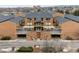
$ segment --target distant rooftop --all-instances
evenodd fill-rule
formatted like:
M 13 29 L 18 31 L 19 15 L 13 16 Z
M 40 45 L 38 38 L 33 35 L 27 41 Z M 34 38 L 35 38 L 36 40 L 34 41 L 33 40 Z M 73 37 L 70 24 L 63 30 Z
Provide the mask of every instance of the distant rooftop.
M 16 24 L 21 22 L 23 19 L 23 18 L 19 16 L 15 16 L 14 18 L 9 21 L 13 22 L 16 23 Z
M 32 19 L 34 16 L 36 19 L 36 21 L 41 21 L 41 18 L 52 18 L 52 13 L 46 12 L 30 12 L 26 14 L 26 17 Z M 79 16 L 69 15 L 71 14 L 65 14 L 64 17 L 61 17 L 59 16 L 55 18 L 58 24 L 61 24 L 67 21 L 70 21 L 68 20 L 74 21 L 79 23 Z M 1 22 L 10 21 L 15 23 L 19 23 L 22 19 L 23 21 L 23 17 L 19 16 L 11 15 L 4 16 L 6 15 L 0 15 L 0 24 Z
M 61 24 L 69 20 L 70 19 L 63 18 L 65 17 L 58 16 L 54 19 L 57 21 L 57 24 Z
M 19 23 L 22 19 L 23 21 L 23 18 L 19 16 L 9 15 L 8 16 L 0 15 L 0 23 L 7 21 L 12 21 L 10 22 Z
M 11 19 L 15 17 L 13 15 L 3 16 L 5 15 L 0 15 L 0 23 L 6 21 L 10 20 Z
M 66 14 L 64 17 L 64 18 L 69 19 L 76 22 L 79 22 L 79 16 L 69 15 L 71 14 Z
M 76 22 L 78 22 L 79 24 L 79 16 L 75 16 L 70 14 L 65 14 L 64 17 L 58 16 L 54 19 L 56 20 L 58 24 L 61 24 L 65 22 L 70 20 Z

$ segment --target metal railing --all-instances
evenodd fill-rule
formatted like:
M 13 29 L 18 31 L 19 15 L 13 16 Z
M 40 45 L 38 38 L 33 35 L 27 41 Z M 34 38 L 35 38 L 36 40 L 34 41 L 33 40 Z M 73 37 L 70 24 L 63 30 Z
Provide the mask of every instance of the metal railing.
M 52 34 L 61 34 L 61 29 L 59 28 L 55 28 L 51 31 L 49 32 Z
M 22 28 L 18 29 L 16 29 L 18 35 L 19 34 L 26 34 L 26 30 Z

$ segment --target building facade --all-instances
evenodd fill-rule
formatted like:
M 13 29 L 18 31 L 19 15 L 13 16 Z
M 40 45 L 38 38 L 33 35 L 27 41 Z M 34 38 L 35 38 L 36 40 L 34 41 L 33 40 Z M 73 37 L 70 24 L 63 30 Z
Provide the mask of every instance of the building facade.
M 4 37 L 8 36 L 6 37 L 11 37 L 11 39 L 16 39 L 17 38 L 16 33 L 16 24 L 12 22 L 8 21 L 4 21 L 6 22 L 0 23 L 0 38 Z
M 74 39 L 78 39 L 78 33 L 77 31 L 79 30 L 78 25 L 79 27 L 79 20 L 74 17 L 70 17 L 69 15 L 67 16 L 63 14 L 58 13 L 54 14 L 51 13 L 53 12 L 49 13 L 51 12 L 40 11 L 36 11 L 34 12 L 24 13 L 24 15 L 21 11 L 21 13 L 19 12 L 15 14 L 17 15 L 9 16 L 9 18 L 5 16 L 4 15 L 4 19 L 1 15 L 0 18 L 0 37 L 7 36 L 7 35 L 13 38 L 16 38 L 30 40 L 44 40 L 59 39 L 64 39 L 69 36 L 73 38 Z M 4 30 L 6 31 L 3 31 Z

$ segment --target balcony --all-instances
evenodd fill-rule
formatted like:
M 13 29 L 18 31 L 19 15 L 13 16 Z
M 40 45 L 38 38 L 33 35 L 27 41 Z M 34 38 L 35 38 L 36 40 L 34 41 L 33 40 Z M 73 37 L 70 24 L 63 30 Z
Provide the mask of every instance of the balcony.
M 38 27 L 42 27 L 44 25 L 42 23 L 38 22 L 33 24 L 35 25 L 33 26 Z
M 61 33 L 61 29 L 59 28 L 55 28 L 51 31 L 49 32 L 53 35 L 60 35 Z
M 26 30 L 22 28 L 18 28 L 20 29 L 16 29 L 18 35 L 19 34 L 26 34 Z
M 33 25 L 36 27 L 42 27 L 42 25 Z
M 23 26 L 23 30 L 24 29 L 27 31 L 33 31 L 34 27 L 35 26 Z

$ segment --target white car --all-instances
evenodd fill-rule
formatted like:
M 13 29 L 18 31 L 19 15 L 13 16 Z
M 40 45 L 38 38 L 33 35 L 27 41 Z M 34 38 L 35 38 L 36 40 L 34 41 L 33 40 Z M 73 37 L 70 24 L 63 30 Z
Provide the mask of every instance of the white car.
M 71 47 L 67 47 L 63 49 L 63 52 L 67 52 L 71 51 Z
M 4 48 L 0 50 L 3 52 L 8 52 L 12 51 L 12 48 Z

